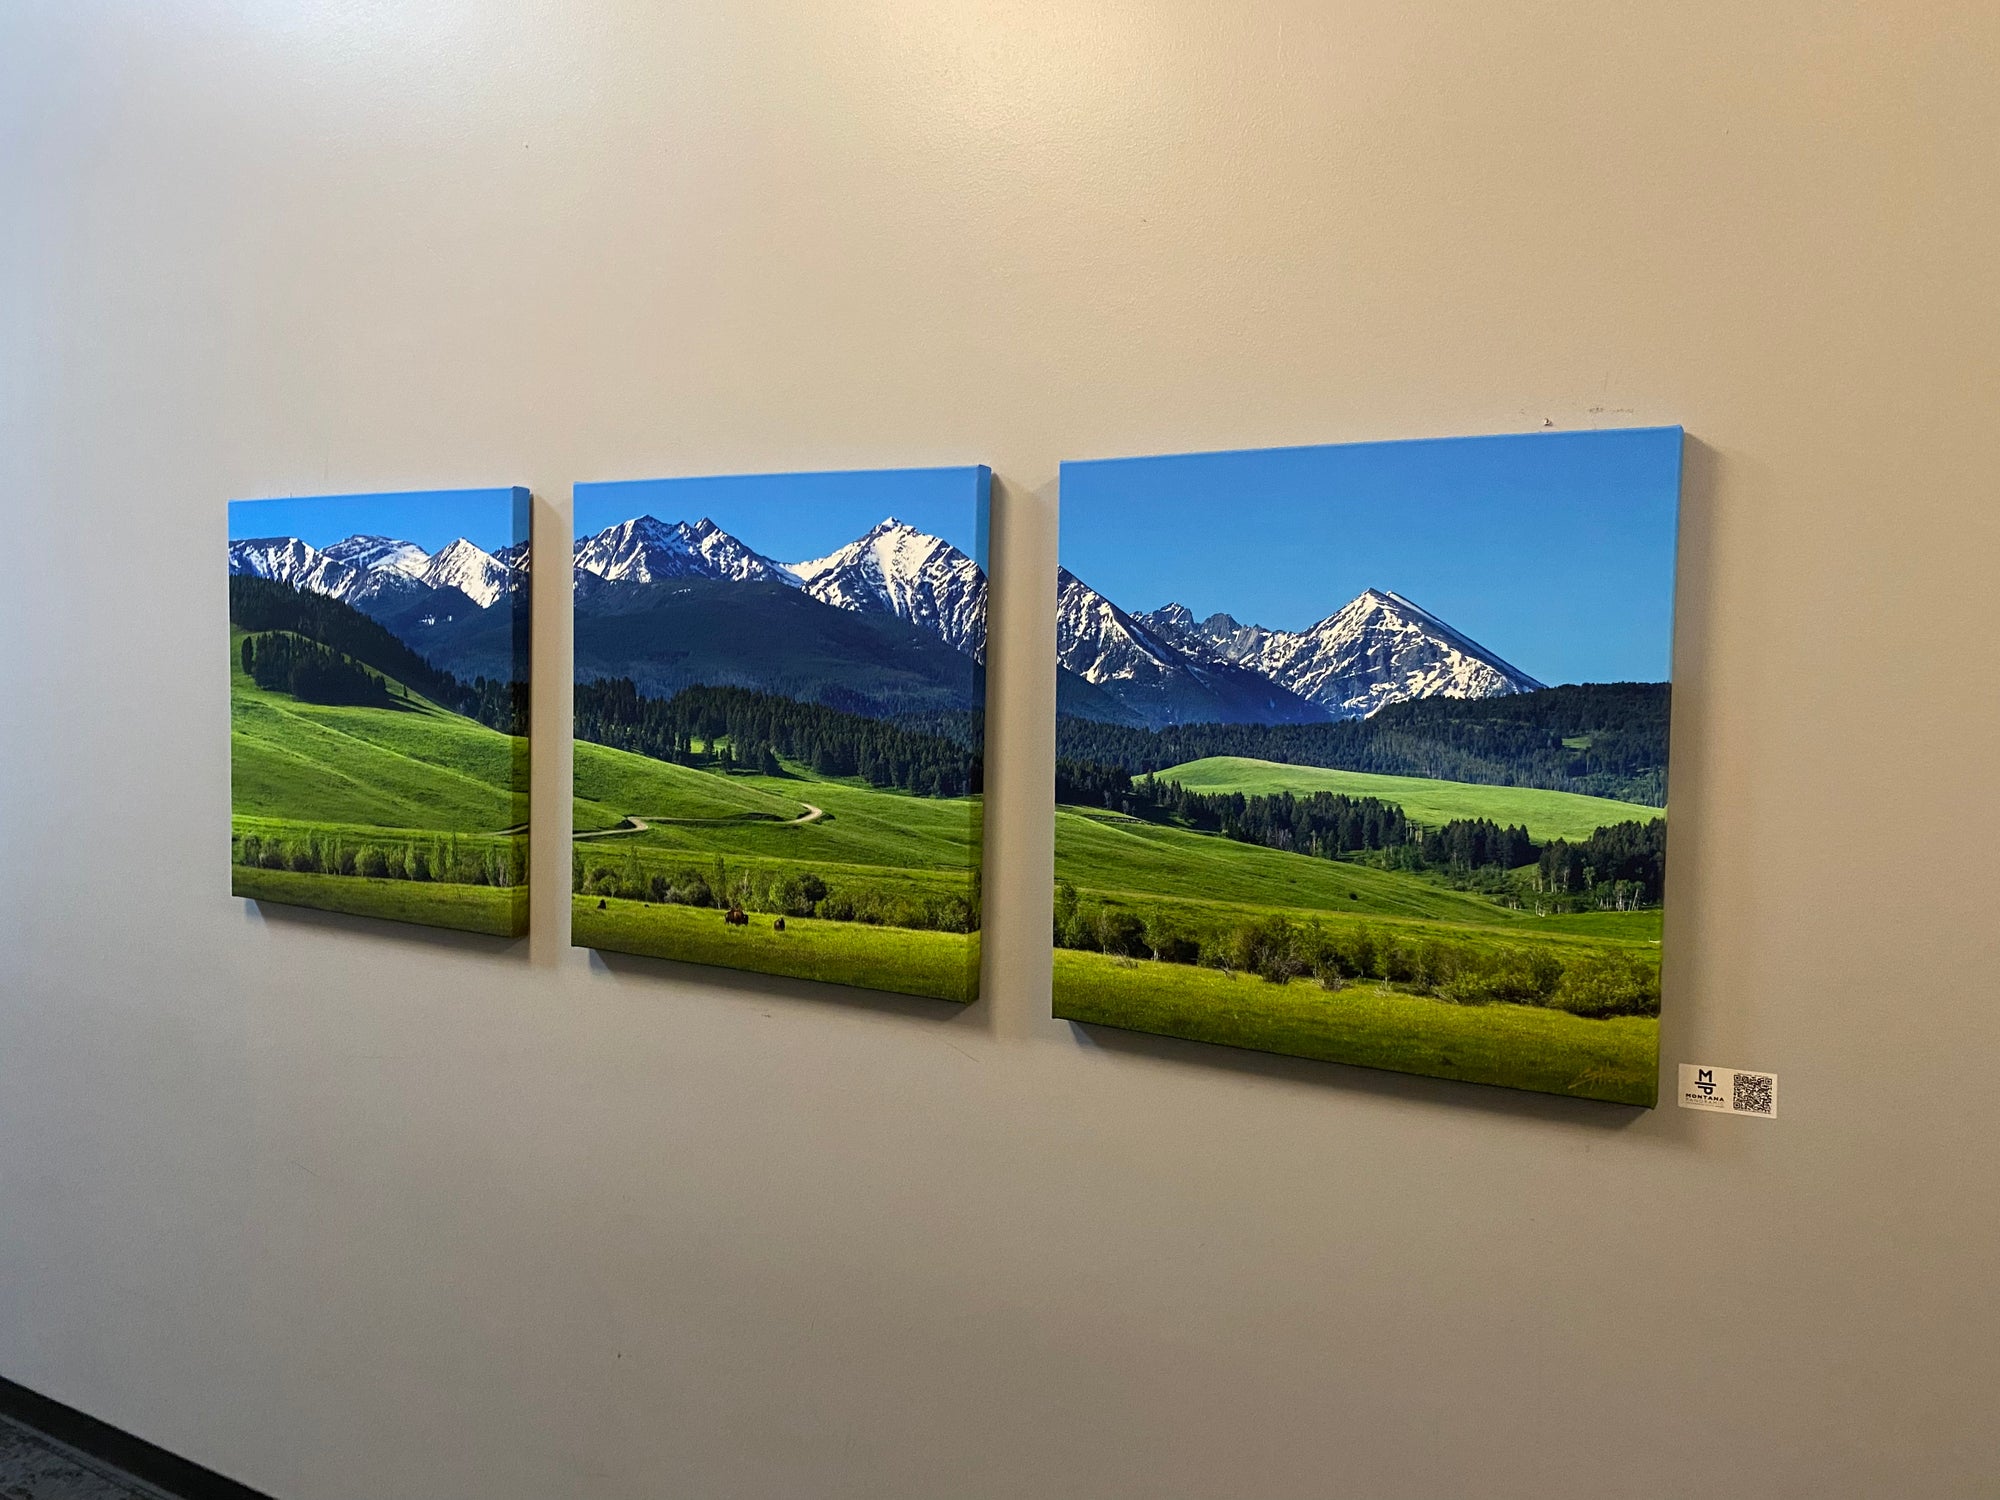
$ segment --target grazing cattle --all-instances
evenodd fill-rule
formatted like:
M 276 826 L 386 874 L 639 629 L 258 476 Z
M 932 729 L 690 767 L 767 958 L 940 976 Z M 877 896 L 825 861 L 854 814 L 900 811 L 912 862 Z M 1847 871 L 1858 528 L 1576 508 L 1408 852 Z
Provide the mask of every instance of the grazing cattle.
M 773 925 L 774 931 L 783 932 L 786 926 L 785 920 L 782 916 L 775 919 Z

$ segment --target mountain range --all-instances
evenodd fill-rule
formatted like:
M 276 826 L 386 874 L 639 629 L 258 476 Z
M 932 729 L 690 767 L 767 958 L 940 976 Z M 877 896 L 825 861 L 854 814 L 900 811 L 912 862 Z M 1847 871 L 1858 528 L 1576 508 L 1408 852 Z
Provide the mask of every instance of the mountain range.
M 491 607 L 522 577 L 523 548 L 509 548 L 506 561 L 459 537 L 433 556 L 411 543 L 386 537 L 358 535 L 319 550 L 295 537 L 249 539 L 229 543 L 229 572 L 266 578 L 341 600 L 374 615 L 400 611 L 434 593 L 453 590 L 478 608 Z
M 1058 574 L 1057 651 L 1059 665 L 1106 692 L 1150 728 L 1202 722 L 1292 724 L 1367 717 L 1388 704 L 1433 697 L 1482 698 L 1540 689 L 1542 684 L 1399 594 L 1371 588 L 1305 631 L 1283 631 L 1241 622 L 1223 612 L 1200 619 L 1179 602 L 1138 614 L 1127 612 L 1064 568 Z
M 1186 607 L 1175 603 L 1137 617 L 1196 662 L 1226 662 L 1270 680 L 1335 719 L 1367 717 L 1388 704 L 1433 697 L 1484 698 L 1540 689 L 1544 685 L 1397 593 L 1371 588 L 1306 630 L 1289 632 L 1242 624 L 1225 613 L 1197 621 Z
M 880 714 L 980 706 L 988 582 L 978 563 L 958 547 L 891 517 L 826 556 L 785 563 L 758 552 L 707 519 L 669 522 L 641 515 L 577 540 L 573 552 L 578 677 L 628 676 L 654 696 L 696 683 L 748 686 Z M 1058 572 L 1058 708 L 1061 713 L 1147 727 L 1207 722 L 1298 724 L 1366 717 L 1389 704 L 1430 697 L 1483 698 L 1538 689 L 1544 685 L 1399 594 L 1370 588 L 1305 631 L 1275 630 L 1216 613 L 1200 620 L 1181 603 L 1130 613 L 1065 569 Z M 340 599 L 376 619 L 430 660 L 462 676 L 504 673 L 516 640 L 512 611 L 495 608 L 525 582 L 529 561 L 525 543 L 492 554 L 461 538 L 433 555 L 406 541 L 367 534 L 317 550 L 294 536 L 231 542 L 230 568 Z

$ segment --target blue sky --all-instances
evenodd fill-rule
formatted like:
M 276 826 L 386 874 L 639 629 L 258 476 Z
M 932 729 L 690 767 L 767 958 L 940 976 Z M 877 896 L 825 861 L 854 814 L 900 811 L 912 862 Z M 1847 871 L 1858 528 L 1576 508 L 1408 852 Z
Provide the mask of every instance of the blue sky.
M 294 536 L 320 549 L 356 534 L 382 535 L 411 542 L 432 554 L 462 536 L 491 553 L 526 538 L 527 506 L 517 508 L 512 488 L 406 492 L 234 501 L 229 506 L 229 540 Z
M 1244 622 L 1294 630 L 1318 622 L 1370 586 L 1400 593 L 1544 683 L 1667 679 L 1681 445 L 1678 427 L 1323 446 L 1064 463 L 1060 479 L 1062 564 L 1113 601 L 1136 613 L 1178 600 L 1201 617 L 1222 610 Z
M 951 543 L 984 565 L 984 469 L 961 467 L 768 475 L 739 475 L 593 483 L 575 485 L 575 533 L 581 539 L 645 513 L 667 523 L 708 518 L 757 552 L 780 562 L 798 562 L 822 556 L 853 540 L 890 515 Z

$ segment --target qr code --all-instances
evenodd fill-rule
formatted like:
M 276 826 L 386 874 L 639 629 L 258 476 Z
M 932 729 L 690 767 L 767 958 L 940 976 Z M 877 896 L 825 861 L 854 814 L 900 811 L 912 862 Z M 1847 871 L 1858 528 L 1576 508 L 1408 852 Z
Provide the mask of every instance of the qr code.
M 1776 1075 L 1738 1071 L 1733 1075 L 1732 1107 L 1737 1112 L 1769 1115 L 1775 1112 L 1774 1086 Z

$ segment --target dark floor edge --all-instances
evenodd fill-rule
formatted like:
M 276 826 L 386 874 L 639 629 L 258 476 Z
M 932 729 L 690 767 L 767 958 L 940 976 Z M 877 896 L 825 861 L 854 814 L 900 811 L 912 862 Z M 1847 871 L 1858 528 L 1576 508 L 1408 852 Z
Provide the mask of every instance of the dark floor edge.
M 189 1500 L 272 1500 L 264 1494 L 0 1375 L 0 1412 L 104 1463 L 120 1468 L 137 1478 Z

